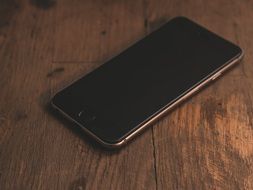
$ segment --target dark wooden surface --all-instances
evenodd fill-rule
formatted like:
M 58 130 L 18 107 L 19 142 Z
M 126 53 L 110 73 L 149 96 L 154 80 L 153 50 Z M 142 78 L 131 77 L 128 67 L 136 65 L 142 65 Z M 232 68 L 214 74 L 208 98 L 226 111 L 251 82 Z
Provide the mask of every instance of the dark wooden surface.
M 253 189 L 253 0 L 215 0 L 211 1 L 189 0 L 178 1 L 174 0 L 71 0 L 0 0 L 0 186 L 1 190 L 67 189 L 71 190 L 96 189 L 120 189 Z M 53 116 L 47 106 L 52 94 L 65 85 L 101 65 L 103 61 L 116 54 L 138 39 L 149 33 L 173 17 L 180 15 L 187 16 L 228 39 L 240 45 L 245 51 L 244 61 L 235 69 L 176 109 L 130 144 L 119 151 L 106 151 L 96 146 L 84 135 L 80 135 L 80 130 L 74 128 L 67 122 Z

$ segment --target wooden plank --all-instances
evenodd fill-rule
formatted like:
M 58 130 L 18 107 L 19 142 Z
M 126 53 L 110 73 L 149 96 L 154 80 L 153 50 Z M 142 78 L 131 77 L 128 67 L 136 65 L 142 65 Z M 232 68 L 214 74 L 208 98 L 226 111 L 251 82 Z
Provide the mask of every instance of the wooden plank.
M 237 78 L 228 76 L 215 83 L 213 88 L 209 87 L 188 101 L 173 112 L 165 119 L 160 122 L 154 129 L 158 189 L 166 187 L 170 188 L 189 189 L 236 189 L 236 187 L 244 188 L 245 183 L 252 185 L 250 180 L 252 172 L 251 166 L 252 156 L 252 147 L 253 143 L 252 138 L 252 113 L 249 98 L 241 91 L 245 92 L 244 86 L 240 88 L 241 77 Z M 224 90 L 226 85 L 232 88 Z
M 50 88 L 50 82 L 46 77 L 47 72 L 51 69 L 52 56 L 51 52 L 53 47 L 51 43 L 53 30 L 52 13 L 50 9 L 46 10 L 42 10 L 38 7 L 30 4 L 30 1 L 13 1 L 1 1 L 0 6 L 3 10 L 1 17 L 6 24 L 0 28 L 0 32 L 3 37 L 2 39 L 0 53 L 1 64 L 0 79 L 1 82 L 0 101 L 0 189 L 38 189 L 41 187 L 40 180 L 41 171 L 44 166 L 46 156 L 45 151 L 46 147 L 44 135 L 48 128 L 45 107 L 46 103 L 49 99 L 49 94 L 45 92 Z
M 244 63 L 242 64 L 243 70 L 243 72 L 246 77 L 246 78 L 253 79 L 253 74 L 252 76 L 253 70 L 253 65 L 249 63 L 253 60 L 253 51 L 252 46 L 253 48 L 253 43 L 251 39 L 253 34 L 253 30 L 252 27 L 248 27 L 253 24 L 253 22 L 251 18 L 253 17 L 253 10 L 252 12 L 253 3 L 252 1 L 241 3 L 234 1 L 234 7 L 236 7 L 235 11 L 236 13 L 236 17 L 234 17 L 234 27 L 235 35 L 236 39 L 242 48 L 244 49 L 245 53 Z
M 96 41 L 96 36 L 91 36 L 88 45 L 92 48 L 92 40 L 99 51 L 90 48 L 88 54 L 74 54 L 70 48 L 60 52 L 69 56 L 58 57 L 59 42 L 56 35 L 65 36 L 64 31 L 58 30 L 68 26 L 73 27 L 72 18 L 60 23 L 59 15 L 69 16 L 64 8 L 70 1 L 20 1 L 14 6 L 15 1 L 4 1 L 5 12 L 0 23 L 8 22 L 7 26 L 0 28 L 1 36 L 0 41 L 1 45 L 0 54 L 1 63 L 0 78 L 1 83 L 0 100 L 0 189 L 136 189 L 155 189 L 155 177 L 152 136 L 152 130 L 148 131 L 129 146 L 120 151 L 104 151 L 88 141 L 86 136 L 81 135 L 80 131 L 62 119 L 57 119 L 50 114 L 47 105 L 51 95 L 61 87 L 98 66 L 101 62 L 92 62 L 97 58 L 101 58 L 105 54 L 111 55 L 116 52 L 117 48 L 121 49 L 128 45 L 138 36 L 145 33 L 142 5 L 140 2 L 130 3 L 110 3 L 105 7 L 99 2 L 87 2 L 92 9 L 86 9 L 90 14 L 99 15 L 102 7 L 108 15 L 104 18 L 105 26 L 95 25 L 99 29 L 107 29 L 101 34 L 105 37 L 105 41 Z M 77 34 L 94 32 L 93 23 L 97 23 L 89 17 L 93 22 L 85 23 L 87 18 L 82 14 L 73 17 L 84 24 L 74 30 L 76 37 L 63 42 L 70 42 L 81 39 Z M 86 7 L 86 1 L 73 1 L 72 12 L 78 11 L 80 6 Z M 121 11 L 118 17 L 120 23 L 110 28 L 110 20 L 115 16 L 117 11 Z M 132 26 L 131 31 L 126 31 L 126 26 Z M 13 10 L 12 16 L 6 9 Z M 60 62 L 55 62 L 55 58 L 59 58 Z M 69 62 L 73 58 L 74 62 Z
M 252 49 L 252 44 L 249 39 L 253 36 L 252 28 L 248 26 L 251 21 L 249 15 L 252 15 L 251 2 L 221 1 L 184 1 L 180 2 L 174 1 L 160 1 L 159 5 L 156 1 L 149 1 L 147 15 L 150 30 L 152 30 L 169 18 L 179 15 L 187 16 L 198 22 L 219 34 L 239 44 L 246 52 L 246 56 L 243 63 L 214 84 L 205 89 L 200 93 L 175 110 L 153 128 L 155 143 L 155 153 L 157 177 L 157 189 L 252 189 L 253 185 L 252 164 L 253 160 L 252 155 L 253 151 L 252 111 L 252 69 L 252 57 L 250 53 Z
M 90 1 L 75 0 L 71 1 L 65 0 L 58 4 L 56 12 L 56 24 L 55 43 L 54 62 L 100 62 L 117 53 L 130 44 L 145 34 L 144 27 L 142 1 L 98 1 L 100 0 Z

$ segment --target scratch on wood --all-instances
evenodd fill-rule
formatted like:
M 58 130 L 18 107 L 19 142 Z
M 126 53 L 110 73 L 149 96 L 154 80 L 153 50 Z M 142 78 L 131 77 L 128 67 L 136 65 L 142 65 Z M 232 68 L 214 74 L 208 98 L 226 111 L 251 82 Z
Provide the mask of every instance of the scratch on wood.
M 60 68 L 57 68 L 47 74 L 47 77 L 52 77 L 56 75 L 57 74 L 64 72 L 65 69 L 62 67 L 58 67 Z
M 201 108 L 201 112 L 203 116 L 209 124 L 210 127 L 214 127 L 215 125 L 215 117 L 218 115 L 222 117 L 224 117 L 226 114 L 226 109 L 223 108 L 221 101 L 220 101 L 213 99 L 208 99 L 202 103 Z
M 70 185 L 69 190 L 85 190 L 86 188 L 86 178 L 84 177 L 82 177 L 80 178 L 75 181 Z
M 104 31 L 101 31 L 101 35 L 106 35 L 107 31 L 106 30 L 102 30 Z
M 17 110 L 14 114 L 14 120 L 18 122 L 19 121 L 24 120 L 22 119 L 27 119 L 28 117 L 28 116 L 25 111 L 19 110 Z
M 148 20 L 149 19 L 145 18 L 144 23 L 144 27 L 147 29 L 149 25 Z
M 46 10 L 50 8 L 51 8 L 56 5 L 56 1 L 54 0 L 32 0 L 30 1 L 32 5 L 36 7 L 41 9 Z
M 0 112 L 0 128 L 6 119 L 6 117 L 4 113 L 2 112 Z
M 15 1 L 17 0 L 1 0 L 0 3 L 0 28 L 3 27 L 7 26 L 9 25 L 11 20 L 13 16 L 17 11 L 19 8 L 19 4 Z

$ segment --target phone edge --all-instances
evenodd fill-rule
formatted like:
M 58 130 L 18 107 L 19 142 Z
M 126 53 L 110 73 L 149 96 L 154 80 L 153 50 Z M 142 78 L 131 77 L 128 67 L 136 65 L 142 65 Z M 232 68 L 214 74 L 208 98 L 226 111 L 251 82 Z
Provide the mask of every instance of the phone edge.
M 182 103 L 186 100 L 191 97 L 202 89 L 211 82 L 214 81 L 224 74 L 224 72 L 225 72 L 234 66 L 241 61 L 244 56 L 244 52 L 245 51 L 241 50 L 241 54 L 238 54 L 238 57 L 236 57 L 228 62 L 224 67 L 220 68 L 203 81 L 198 84 L 198 85 L 194 87 L 176 100 L 166 108 L 153 116 L 149 119 L 143 124 L 141 126 L 131 133 L 124 139 L 122 139 L 126 141 L 123 143 L 126 143 L 133 138 L 143 130 L 147 127 L 153 124 L 158 120 L 164 116 L 170 111 L 172 110 L 181 103 Z

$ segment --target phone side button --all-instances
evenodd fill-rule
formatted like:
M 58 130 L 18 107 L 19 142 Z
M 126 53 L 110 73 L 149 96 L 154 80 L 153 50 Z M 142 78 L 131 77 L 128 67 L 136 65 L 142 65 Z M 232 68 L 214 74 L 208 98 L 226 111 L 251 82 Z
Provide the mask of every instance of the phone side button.
M 221 74 L 220 72 L 218 73 L 216 73 L 212 78 L 213 81 L 217 79 Z

